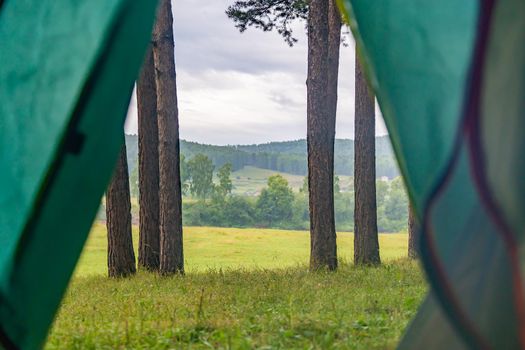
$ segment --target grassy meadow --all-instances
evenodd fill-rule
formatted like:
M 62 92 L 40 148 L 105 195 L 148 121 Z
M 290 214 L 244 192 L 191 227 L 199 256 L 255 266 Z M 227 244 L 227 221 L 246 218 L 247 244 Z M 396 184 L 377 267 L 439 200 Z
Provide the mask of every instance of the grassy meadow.
M 426 292 L 426 284 L 417 264 L 403 258 L 406 253 L 406 234 L 380 235 L 382 257 L 385 263 L 379 267 L 355 267 L 350 263 L 352 254 L 352 233 L 338 233 L 338 245 L 341 263 L 337 272 L 308 273 L 307 267 L 309 240 L 307 232 L 274 230 L 185 227 L 185 252 L 187 272 L 185 276 L 163 277 L 142 271 L 132 278 L 112 280 L 106 277 L 106 235 L 104 225 L 96 223 L 47 342 L 46 349 L 387 349 L 394 348 Z M 133 237 L 137 243 L 136 228 Z
M 246 229 L 205 227 L 184 227 L 184 243 L 185 265 L 187 273 L 206 271 L 210 269 L 233 269 L 241 267 L 245 269 L 268 269 L 294 267 L 308 264 L 310 239 L 308 231 L 297 231 L 250 228 Z M 107 248 L 106 227 L 101 223 L 95 223 L 76 270 L 75 276 L 83 276 L 101 274 L 105 274 L 107 270 L 106 260 Z M 381 255 L 382 261 L 391 261 L 407 256 L 407 233 L 401 233 L 397 234 L 380 234 Z M 353 234 L 346 232 L 338 232 L 338 254 L 341 260 L 351 262 L 353 258 Z M 133 237 L 135 248 L 138 243 L 138 226 L 133 226 Z
M 291 188 L 297 191 L 302 187 L 304 176 L 289 174 L 267 169 L 263 169 L 251 166 L 245 166 L 243 168 L 233 172 L 231 177 L 233 186 L 233 190 L 232 193 L 238 195 L 246 195 L 253 196 L 259 193 L 263 188 L 267 186 L 267 181 L 270 176 L 277 174 L 279 174 L 287 180 Z
M 251 166 L 245 166 L 243 168 L 233 172 L 231 177 L 232 179 L 233 189 L 232 193 L 238 195 L 256 196 L 263 188 L 267 186 L 267 181 L 270 176 L 278 174 L 284 177 L 288 182 L 291 188 L 296 192 L 303 186 L 304 176 L 275 171 L 275 170 L 264 169 Z M 340 187 L 342 191 L 348 191 L 353 184 L 352 177 L 349 176 L 339 175 L 340 181 Z

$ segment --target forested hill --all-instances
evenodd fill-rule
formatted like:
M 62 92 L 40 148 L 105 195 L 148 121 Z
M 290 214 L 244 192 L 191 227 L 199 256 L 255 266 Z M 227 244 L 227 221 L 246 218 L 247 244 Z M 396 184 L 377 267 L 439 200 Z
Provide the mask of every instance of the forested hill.
M 188 159 L 199 153 L 204 154 L 210 158 L 217 168 L 226 163 L 232 163 L 234 171 L 246 166 L 251 166 L 299 175 L 307 175 L 307 148 L 306 139 L 293 141 L 276 142 L 254 145 L 219 146 L 202 144 L 181 140 L 181 152 Z M 376 159 L 377 177 L 385 176 L 392 178 L 398 175 L 397 165 L 387 136 L 376 138 Z M 337 139 L 335 145 L 335 169 L 337 175 L 353 175 L 354 151 L 354 141 L 349 139 Z M 134 135 L 126 135 L 126 140 L 128 155 L 128 163 L 131 171 L 136 165 L 138 156 L 137 145 L 138 137 Z

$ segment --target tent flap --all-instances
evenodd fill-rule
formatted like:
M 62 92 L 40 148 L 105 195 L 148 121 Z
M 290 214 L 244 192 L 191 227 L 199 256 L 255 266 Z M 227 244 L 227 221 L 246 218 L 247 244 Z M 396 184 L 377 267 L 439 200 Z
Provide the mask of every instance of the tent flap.
M 520 248 L 525 233 L 523 226 L 525 207 L 525 164 L 523 160 L 524 143 L 522 135 L 525 125 L 525 21 L 525 3 L 520 0 L 481 0 L 425 2 L 416 0 L 390 1 L 340 0 L 339 5 L 352 27 L 383 113 L 406 184 L 422 224 L 420 253 L 432 290 L 400 344 L 402 349 L 437 348 L 525 348 L 525 305 L 522 267 L 525 256 Z
M 5 1 L 0 13 L 0 62 L 0 113 L 2 117 L 0 125 L 0 207 L 0 246 L 0 326 L 3 346 L 29 349 L 42 347 L 49 327 L 80 253 L 110 177 L 123 139 L 123 125 L 132 90 L 151 32 L 157 2 L 148 0 L 36 1 Z

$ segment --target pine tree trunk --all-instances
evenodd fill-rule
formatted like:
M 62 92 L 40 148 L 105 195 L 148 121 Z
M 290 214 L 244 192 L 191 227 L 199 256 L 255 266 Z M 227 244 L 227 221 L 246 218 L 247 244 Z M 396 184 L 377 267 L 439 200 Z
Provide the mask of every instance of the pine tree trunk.
M 337 254 L 334 212 L 333 177 L 334 157 L 335 121 L 335 109 L 337 98 L 337 80 L 330 81 L 330 77 L 335 73 L 333 67 L 335 58 L 330 50 L 330 4 L 331 0 L 312 0 L 309 5 L 308 30 L 308 68 L 307 91 L 307 129 L 309 196 L 311 246 L 310 265 L 311 270 L 326 268 L 333 270 L 337 268 Z
M 139 253 L 138 261 L 139 267 L 152 271 L 159 270 L 160 239 L 159 216 L 159 171 L 157 105 L 155 73 L 152 48 L 150 47 L 147 52 L 137 84 L 138 125 L 139 173 Z
M 356 53 L 355 80 L 355 166 L 354 172 L 355 202 L 354 221 L 355 225 L 354 248 L 354 261 L 356 265 L 380 264 L 377 224 L 376 181 L 375 158 L 375 102 L 373 94 L 369 87 Z
M 417 217 L 413 209 L 412 205 L 409 204 L 408 230 L 408 257 L 411 259 L 418 259 L 417 244 L 417 237 L 419 230 L 418 222 Z
M 106 195 L 106 221 L 108 236 L 108 273 L 110 277 L 126 277 L 136 272 L 135 259 L 132 240 L 130 192 L 127 162 L 126 157 L 126 149 L 125 144 L 122 147 L 112 179 L 108 187 Z
M 329 0 L 329 16 L 328 53 L 328 107 L 331 120 L 333 120 L 334 136 L 335 138 L 335 123 L 337 111 L 337 104 L 338 96 L 337 92 L 338 86 L 339 61 L 341 40 L 341 25 L 342 27 L 341 15 L 335 0 Z
M 153 45 L 154 60 L 156 72 L 157 100 L 159 139 L 159 165 L 160 241 L 160 272 L 163 274 L 184 273 L 183 251 L 180 161 L 179 129 L 174 54 L 173 19 L 170 0 L 162 0 L 160 3 L 153 35 L 154 40 Z

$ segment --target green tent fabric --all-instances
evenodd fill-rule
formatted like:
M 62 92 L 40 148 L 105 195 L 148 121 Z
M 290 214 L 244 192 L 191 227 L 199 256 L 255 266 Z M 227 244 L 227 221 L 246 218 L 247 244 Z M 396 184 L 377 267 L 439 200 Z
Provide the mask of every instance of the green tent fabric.
M 379 101 L 400 166 L 422 225 L 419 245 L 422 261 L 432 289 L 400 343 L 400 349 L 502 349 L 525 348 L 525 299 L 523 275 L 525 258 L 523 241 L 525 237 L 525 137 L 525 20 L 525 2 L 521 0 L 442 0 L 438 2 L 415 0 L 340 0 L 339 5 L 352 28 L 371 83 Z
M 143 0 L 7 0 L 0 3 L 0 228 L 0 344 L 6 348 L 34 349 L 42 347 L 48 330 L 86 238 L 116 161 L 117 154 L 123 141 L 123 124 L 134 82 L 143 59 L 143 54 L 150 37 L 157 1 Z

